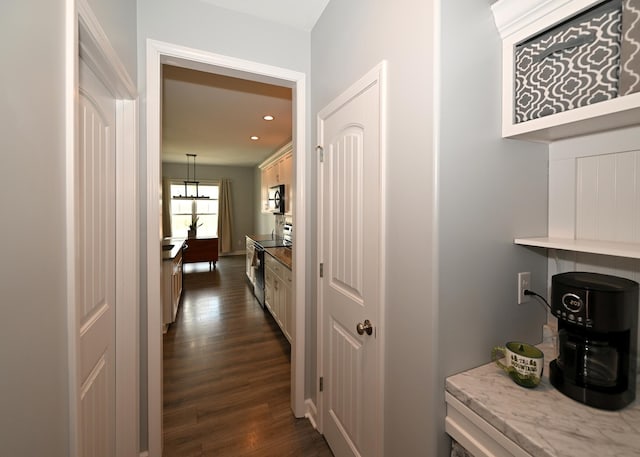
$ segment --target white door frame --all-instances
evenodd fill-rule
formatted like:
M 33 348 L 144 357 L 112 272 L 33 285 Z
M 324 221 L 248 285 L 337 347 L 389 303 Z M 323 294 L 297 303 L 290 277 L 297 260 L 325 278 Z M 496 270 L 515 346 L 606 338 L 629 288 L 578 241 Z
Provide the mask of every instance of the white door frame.
M 305 271 L 306 215 L 305 202 L 306 163 L 305 128 L 306 104 L 306 77 L 304 73 L 203 51 L 174 44 L 148 39 L 146 60 L 147 96 L 147 187 L 146 191 L 147 217 L 147 266 L 148 400 L 149 457 L 160 457 L 162 446 L 162 321 L 160 289 L 161 267 L 161 226 L 161 197 L 161 65 L 165 64 L 289 87 L 293 94 L 293 105 L 294 186 L 295 197 L 294 222 L 296 227 L 293 263 L 293 285 L 295 292 L 294 327 L 294 342 L 291 349 L 291 407 L 296 418 L 305 415 L 304 393 L 305 357 L 305 294 L 306 288 Z
M 65 49 L 65 107 L 66 239 L 67 309 L 69 372 L 70 456 L 80 457 L 80 433 L 78 393 L 80 389 L 78 371 L 79 339 L 77 333 L 76 298 L 76 213 L 74 199 L 77 190 L 74 163 L 76 155 L 78 131 L 77 97 L 79 84 L 78 71 L 80 56 L 105 85 L 116 101 L 116 268 L 116 301 L 117 305 L 115 346 L 116 392 L 116 455 L 128 457 L 139 454 L 139 300 L 138 185 L 138 136 L 137 89 L 86 0 L 66 0 Z
M 379 449 L 381 453 L 384 447 L 383 439 L 384 435 L 385 339 L 386 331 L 386 285 L 385 276 L 386 254 L 386 167 L 387 153 L 386 138 L 387 112 L 386 61 L 382 61 L 361 78 L 317 113 L 317 136 L 318 148 L 323 149 L 324 120 L 350 100 L 371 86 L 378 85 L 380 92 L 380 185 L 382 198 L 380 204 L 380 269 L 379 274 L 381 301 L 376 329 L 380 347 L 380 353 L 379 367 L 377 375 L 379 380 L 378 399 L 380 407 L 380 413 L 377 425 L 377 435 L 374 439 L 379 439 Z M 323 345 L 325 339 L 323 321 L 324 308 L 323 304 L 322 287 L 317 286 L 317 372 L 319 377 L 323 377 L 324 369 L 323 361 L 324 357 Z M 317 215 L 318 227 L 317 250 L 319 257 L 318 262 L 323 262 L 322 256 L 323 250 L 323 197 L 325 193 L 323 189 L 323 167 L 318 165 L 317 174 Z M 316 396 L 317 400 L 317 423 L 318 429 L 322 434 L 323 428 L 324 410 L 323 393 L 317 384 Z

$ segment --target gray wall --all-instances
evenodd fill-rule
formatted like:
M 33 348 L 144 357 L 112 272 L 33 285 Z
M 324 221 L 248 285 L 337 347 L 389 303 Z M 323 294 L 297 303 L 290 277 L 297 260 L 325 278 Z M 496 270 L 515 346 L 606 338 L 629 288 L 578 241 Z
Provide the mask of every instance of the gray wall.
M 231 187 L 233 222 L 233 251 L 245 251 L 245 235 L 254 233 L 255 199 L 254 167 L 246 167 L 216 166 L 198 164 L 197 171 L 199 180 L 217 180 L 223 178 L 231 179 Z M 184 180 L 186 171 L 185 164 L 169 163 L 162 163 L 162 173 L 164 177 Z
M 449 375 L 489 361 L 489 348 L 514 339 L 537 343 L 541 341 L 543 324 L 546 320 L 546 308 L 536 300 L 517 306 L 517 271 L 532 272 L 532 289 L 546 296 L 547 261 L 545 251 L 515 246 L 512 242 L 515 237 L 547 234 L 548 149 L 546 145 L 501 139 L 501 42 L 488 4 L 472 0 L 463 0 L 455 2 L 442 1 L 441 72 L 441 115 L 440 120 L 438 244 L 439 248 L 439 286 L 438 315 L 440 364 L 438 372 L 439 382 Z M 442 448 L 448 444 L 444 436 L 444 409 L 440 405 L 437 415 L 440 455 L 446 455 Z M 442 405 L 444 385 L 439 385 L 437 404 Z
M 2 58 L 4 67 L 12 70 L 0 72 L 3 108 L 0 112 L 0 123 L 3 132 L 0 136 L 3 164 L 0 168 L 0 206 L 3 212 L 2 239 L 7 240 L 3 253 L 4 262 L 0 265 L 0 289 L 2 293 L 2 318 L 4 323 L 0 337 L 0 360 L 3 368 L 0 377 L 0 439 L 3 454 L 15 456 L 49 455 L 62 457 L 68 453 L 67 337 L 66 320 L 64 142 L 64 1 L 41 1 L 37 9 L 31 4 L 20 1 L 4 4 L 0 22 L 3 32 Z
M 488 4 L 466 0 L 456 3 L 442 2 L 441 64 L 435 63 L 433 37 L 433 2 L 406 0 L 391 3 L 383 0 L 332 0 L 312 33 L 312 111 L 313 115 L 380 60 L 388 59 L 388 76 L 387 255 L 385 411 L 385 455 L 448 455 L 448 440 L 444 432 L 444 380 L 447 375 L 488 362 L 490 347 L 512 338 L 539 341 L 545 312 L 536 302 L 518 307 L 515 303 L 517 271 L 532 271 L 535 288 L 545 291 L 546 258 L 528 249 L 512 245 L 514 236 L 546 233 L 547 147 L 500 139 L 500 44 Z M 433 98 L 434 70 L 441 79 L 441 109 L 437 109 Z
M 140 189 L 146 189 L 146 111 L 145 107 L 146 89 L 146 53 L 147 39 L 153 39 L 252 61 L 281 67 L 308 74 L 310 66 L 309 47 L 309 33 L 214 6 L 198 0 L 138 0 L 138 85 L 142 102 L 140 108 L 140 142 L 141 150 Z M 147 448 L 147 434 L 146 413 L 147 409 L 146 346 L 143 342 L 141 346 L 141 420 L 142 450 Z M 141 341 L 147 342 L 146 325 L 146 266 L 143 262 L 141 266 Z M 141 213 L 141 258 L 146 259 L 146 195 L 141 195 L 140 207 Z
M 434 286 L 434 219 L 433 82 L 432 19 L 434 15 L 432 2 L 412 0 L 387 1 L 383 0 L 331 0 L 312 33 L 312 110 L 313 116 L 328 103 L 384 58 L 388 61 L 388 86 L 387 197 L 386 319 L 385 422 L 384 440 L 385 456 L 435 455 L 433 444 L 437 406 L 433 399 L 435 384 L 436 349 Z
M 0 168 L 0 205 L 3 215 L 0 234 L 5 243 L 0 271 L 0 289 L 2 293 L 2 330 L 0 334 L 0 439 L 2 455 L 17 457 L 45 456 L 64 457 L 69 456 L 69 435 L 66 283 L 65 164 L 64 33 L 66 5 L 63 0 L 44 0 L 36 1 L 4 0 L 0 17 L 0 26 L 3 38 L 0 53 L 5 71 L 0 72 L 2 108 L 0 112 L 0 148 L 3 162 Z M 135 25 L 135 3 L 126 1 L 93 0 L 98 18 L 103 21 L 105 16 L 130 17 Z M 112 41 L 116 35 L 135 36 L 131 23 L 126 21 L 106 31 Z M 123 62 L 135 62 L 135 50 L 132 46 L 127 50 L 118 49 Z M 130 75 L 135 82 L 135 71 Z

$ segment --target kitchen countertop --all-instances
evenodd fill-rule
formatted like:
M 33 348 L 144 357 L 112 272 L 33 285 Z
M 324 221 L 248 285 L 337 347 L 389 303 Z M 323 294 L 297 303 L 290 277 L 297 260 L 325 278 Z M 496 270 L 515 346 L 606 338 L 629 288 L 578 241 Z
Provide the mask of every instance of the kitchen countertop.
M 274 240 L 276 239 L 275 235 L 267 234 L 256 234 L 252 235 L 245 235 L 249 238 L 259 243 L 261 241 L 269 241 Z
M 273 248 L 264 248 L 266 252 L 285 266 L 289 269 L 292 269 L 292 248 L 282 247 L 277 247 Z M 260 245 L 260 241 L 271 241 L 275 239 L 273 235 L 267 234 L 260 235 L 245 235 Z
M 275 248 L 265 248 L 265 251 L 281 263 L 290 270 L 292 269 L 292 251 L 290 248 L 282 247 L 277 247 Z
M 184 238 L 179 238 L 164 238 L 162 242 L 162 246 L 170 245 L 174 246 L 169 250 L 162 250 L 162 260 L 171 260 L 175 258 L 181 250 L 184 243 L 186 239 Z
M 622 410 L 613 412 L 595 409 L 570 399 L 555 389 L 549 382 L 549 362 L 555 358 L 552 344 L 539 345 L 545 354 L 545 367 L 541 384 L 532 389 L 523 388 L 514 383 L 495 363 L 490 363 L 468 371 L 451 376 L 446 381 L 446 391 L 523 449 L 535 457 L 636 457 L 640 455 L 640 403 L 638 399 Z

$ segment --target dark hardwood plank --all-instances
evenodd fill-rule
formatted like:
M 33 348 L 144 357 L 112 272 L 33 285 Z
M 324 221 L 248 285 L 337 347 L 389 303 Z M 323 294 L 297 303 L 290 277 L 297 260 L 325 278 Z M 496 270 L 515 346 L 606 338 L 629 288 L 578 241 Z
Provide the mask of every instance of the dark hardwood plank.
M 290 408 L 290 346 L 271 316 L 260 307 L 248 287 L 244 276 L 245 256 L 232 256 L 219 259 L 216 270 L 210 271 L 207 263 L 185 265 L 183 300 L 176 321 L 164 336 L 163 353 L 164 372 L 163 395 L 164 457 L 234 456 L 261 457 L 303 456 L 308 457 L 329 457 L 333 455 L 322 437 L 306 419 L 295 419 Z

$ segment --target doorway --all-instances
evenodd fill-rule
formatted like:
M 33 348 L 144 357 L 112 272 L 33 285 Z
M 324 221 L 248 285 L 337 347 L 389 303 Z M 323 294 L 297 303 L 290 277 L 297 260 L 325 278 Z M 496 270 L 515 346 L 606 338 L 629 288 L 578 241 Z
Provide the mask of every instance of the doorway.
M 161 252 L 160 208 L 161 156 L 160 152 L 161 124 L 161 69 L 164 64 L 288 87 L 292 89 L 293 107 L 294 190 L 295 194 L 294 223 L 297 228 L 293 264 L 293 287 L 295 291 L 294 326 L 296 336 L 291 348 L 291 409 L 296 417 L 304 417 L 305 319 L 304 307 L 306 290 L 305 271 L 306 212 L 304 184 L 306 180 L 305 141 L 305 74 L 294 71 L 152 40 L 147 41 L 147 173 L 146 212 L 147 230 L 147 379 L 149 456 L 160 456 L 162 444 L 162 317 L 160 306 L 149 306 L 160 303 Z

